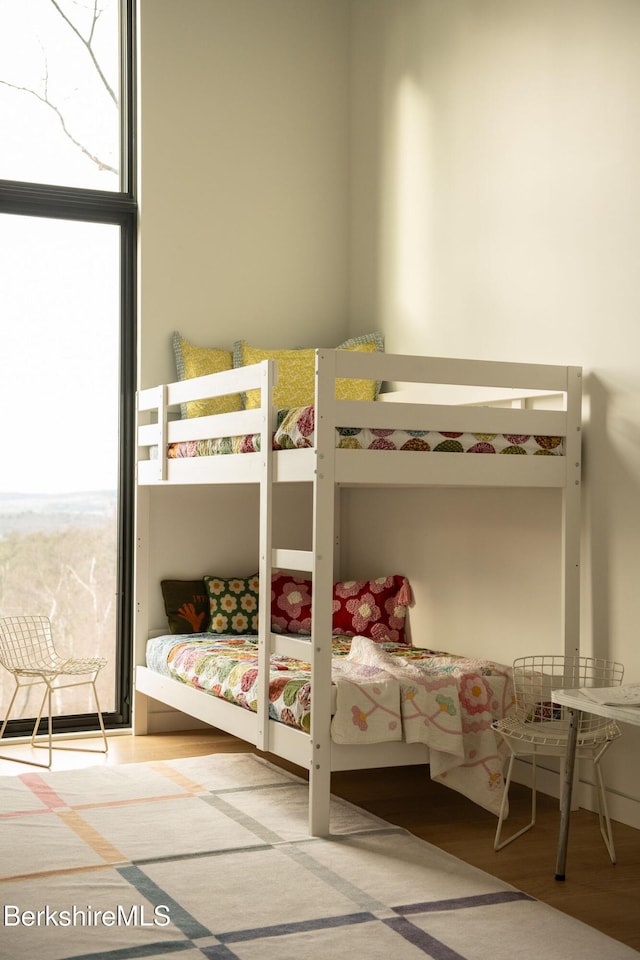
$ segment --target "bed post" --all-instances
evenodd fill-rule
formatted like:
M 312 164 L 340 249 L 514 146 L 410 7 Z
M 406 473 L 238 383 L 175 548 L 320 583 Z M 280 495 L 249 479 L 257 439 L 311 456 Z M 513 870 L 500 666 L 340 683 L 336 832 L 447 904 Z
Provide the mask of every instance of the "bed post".
M 316 356 L 315 430 L 316 460 L 313 483 L 313 567 L 312 576 L 313 590 L 311 652 L 312 679 L 311 690 L 311 749 L 309 779 L 309 831 L 312 836 L 324 836 L 330 833 L 331 735 L 332 590 L 334 575 L 335 527 L 335 445 L 334 441 L 335 371 L 335 352 L 318 350 Z
M 149 634 L 149 603 L 148 599 L 149 581 L 149 534 L 150 492 L 149 488 L 138 485 L 136 493 L 135 522 L 136 552 L 134 568 L 134 609 L 133 613 L 134 635 L 133 639 L 134 673 L 137 665 L 144 665 L 146 645 Z M 132 727 L 134 735 L 146 735 L 148 731 L 148 697 L 137 691 L 134 683 L 133 692 L 132 717 Z
M 567 368 L 567 431 L 565 456 L 566 466 L 566 479 L 562 496 L 562 623 L 564 646 L 564 654 L 569 656 L 578 655 L 580 651 L 580 571 L 581 511 L 582 377 L 582 368 L 571 366 Z

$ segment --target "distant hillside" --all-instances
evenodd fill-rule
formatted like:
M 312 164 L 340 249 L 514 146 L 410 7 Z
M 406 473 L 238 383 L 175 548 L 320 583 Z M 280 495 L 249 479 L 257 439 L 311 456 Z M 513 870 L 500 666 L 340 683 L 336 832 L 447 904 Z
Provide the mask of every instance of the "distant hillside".
M 92 491 L 87 492 L 64 494 L 34 494 L 0 493 L 0 539 L 12 532 L 22 534 L 51 531 L 71 527 L 90 527 L 101 526 L 113 516 L 116 508 L 116 491 Z

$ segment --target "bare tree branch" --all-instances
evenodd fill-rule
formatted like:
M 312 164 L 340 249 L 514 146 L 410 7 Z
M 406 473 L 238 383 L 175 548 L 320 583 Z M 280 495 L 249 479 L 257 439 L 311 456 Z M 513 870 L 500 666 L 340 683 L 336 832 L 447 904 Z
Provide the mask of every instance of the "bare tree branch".
M 98 0 L 94 0 L 92 20 L 88 38 L 84 38 L 77 27 L 69 18 L 61 8 L 57 0 L 50 0 L 51 4 L 84 46 L 93 63 L 99 77 L 114 104 L 118 105 L 118 97 L 116 92 L 112 89 L 105 76 L 95 55 L 92 44 L 95 28 L 103 10 L 98 8 Z
M 28 94 L 50 110 L 57 117 L 64 135 L 91 162 L 100 170 L 118 175 L 119 169 L 94 153 L 71 132 L 62 109 L 49 97 L 49 73 L 46 53 L 43 47 L 44 73 L 42 80 L 42 92 L 31 86 L 25 86 L 6 80 L 0 79 L 0 85 Z M 86 38 L 61 7 L 58 0 L 49 0 L 52 7 L 81 43 L 90 58 L 97 75 L 110 100 L 118 108 L 118 96 L 107 80 L 94 51 L 93 44 L 96 28 L 105 8 L 99 6 L 99 0 L 93 0 L 93 7 L 91 13 L 91 22 Z
M 21 92 L 27 93 L 35 98 L 53 112 L 58 119 L 64 133 L 69 140 L 92 162 L 102 171 L 107 171 L 118 175 L 118 169 L 93 154 L 72 134 L 67 125 L 60 109 L 48 99 L 48 85 L 45 80 L 45 96 L 41 95 L 35 90 L 0 79 L 0 84 Z

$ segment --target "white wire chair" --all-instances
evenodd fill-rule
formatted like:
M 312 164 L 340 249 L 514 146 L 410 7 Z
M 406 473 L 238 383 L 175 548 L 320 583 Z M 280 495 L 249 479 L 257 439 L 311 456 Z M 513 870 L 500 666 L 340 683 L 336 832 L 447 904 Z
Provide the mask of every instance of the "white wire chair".
M 584 687 L 599 687 L 621 685 L 624 673 L 623 664 L 610 660 L 577 656 L 536 655 L 517 659 L 513 662 L 515 706 L 511 714 L 493 723 L 493 727 L 502 737 L 510 752 L 505 786 L 493 847 L 498 851 L 533 827 L 536 820 L 536 760 L 538 756 L 558 756 L 565 759 L 569 732 L 569 710 L 552 702 L 551 690 Z M 600 761 L 611 743 L 621 735 L 615 721 L 583 712 L 578 731 L 576 758 L 593 760 L 596 783 L 600 830 L 611 860 L 615 864 L 615 852 Z M 508 796 L 515 759 L 524 756 L 532 757 L 532 784 L 531 821 L 508 838 L 502 839 L 503 824 L 508 814 Z
M 31 747 L 48 747 L 48 764 L 6 755 L 2 758 L 46 768 L 51 768 L 53 750 L 51 697 L 54 691 L 68 687 L 88 684 L 92 687 L 104 748 L 100 749 L 86 748 L 89 752 L 107 753 L 108 744 L 96 687 L 96 677 L 108 661 L 103 658 L 63 658 L 55 649 L 50 620 L 44 616 L 16 616 L 0 618 L 0 664 L 13 675 L 16 685 L 0 731 L 0 742 L 4 735 L 13 705 L 20 689 L 42 683 L 45 688 L 31 737 Z M 35 738 L 47 703 L 47 720 L 48 738 L 46 744 L 35 743 Z M 78 747 L 63 747 L 56 745 L 55 749 L 86 750 Z

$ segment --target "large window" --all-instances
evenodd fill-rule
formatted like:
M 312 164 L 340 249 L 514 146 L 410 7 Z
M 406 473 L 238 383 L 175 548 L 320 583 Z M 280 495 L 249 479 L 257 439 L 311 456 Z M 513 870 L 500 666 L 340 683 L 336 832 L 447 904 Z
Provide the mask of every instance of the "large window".
M 130 685 L 133 473 L 132 434 L 135 363 L 135 324 L 134 313 L 136 210 L 134 192 L 133 91 L 133 0 L 0 0 L 0 121 L 4 144 L 0 156 L 0 290 L 3 318 L 3 348 L 0 352 L 0 401 L 3 451 L 0 460 L 0 616 L 41 613 L 51 618 L 58 647 L 78 655 L 107 656 L 108 668 L 101 673 L 99 693 L 108 726 L 128 724 Z M 59 698 L 57 729 L 82 729 L 88 724 L 86 688 L 80 687 Z M 9 729 L 19 735 L 35 714 L 36 703 L 25 694 L 16 702 Z M 14 689 L 11 675 L 0 670 L 0 719 Z

